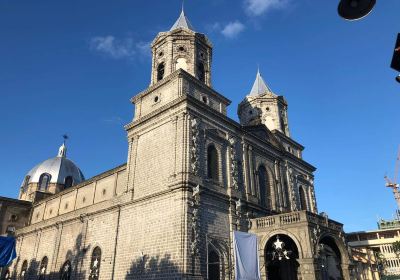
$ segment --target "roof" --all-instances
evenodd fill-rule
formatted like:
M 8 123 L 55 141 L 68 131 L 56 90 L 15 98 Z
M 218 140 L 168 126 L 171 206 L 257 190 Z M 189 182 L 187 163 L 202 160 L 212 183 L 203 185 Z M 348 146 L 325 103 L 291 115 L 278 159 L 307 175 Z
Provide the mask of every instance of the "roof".
M 175 23 L 171 28 L 170 31 L 180 28 L 183 28 L 188 29 L 194 31 L 194 29 L 187 17 L 186 17 L 183 8 L 179 17 Z
M 272 93 L 271 89 L 267 86 L 261 75 L 259 69 L 257 72 L 256 78 L 250 93 L 249 95 L 252 96 L 256 96 L 261 95 L 265 93 Z
M 42 174 L 46 173 L 50 175 L 50 183 L 64 184 L 64 181 L 67 176 L 72 176 L 74 185 L 79 183 L 85 180 L 83 175 L 81 171 L 75 163 L 67 158 L 66 157 L 66 148 L 64 143 L 60 148 L 57 156 L 46 160 L 38 164 L 29 171 L 27 175 L 28 182 L 24 182 L 21 184 L 28 183 L 39 183 L 40 177 Z

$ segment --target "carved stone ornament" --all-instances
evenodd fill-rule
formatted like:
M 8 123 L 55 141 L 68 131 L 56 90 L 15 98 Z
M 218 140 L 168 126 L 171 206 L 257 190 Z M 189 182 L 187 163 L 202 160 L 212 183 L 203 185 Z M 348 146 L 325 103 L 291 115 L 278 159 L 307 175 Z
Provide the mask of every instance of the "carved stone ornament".
M 229 139 L 230 147 L 230 157 L 231 165 L 230 170 L 232 181 L 232 187 L 235 189 L 239 189 L 238 178 L 239 174 L 238 169 L 237 155 L 236 148 L 236 141 L 234 138 L 230 137 Z
M 345 233 L 342 231 L 340 231 L 339 234 L 339 238 L 341 238 L 341 239 L 343 243 L 343 244 L 347 245 L 347 242 L 345 237 Z
M 195 187 L 193 187 L 192 194 L 192 198 L 191 205 L 193 208 L 192 212 L 191 225 L 193 235 L 192 239 L 191 248 L 191 253 L 194 257 L 194 255 L 198 255 L 199 251 L 200 235 L 199 233 L 200 229 L 199 215 L 200 197 L 200 186 L 198 185 Z
M 308 181 L 309 181 L 311 194 L 312 200 L 312 205 L 314 213 L 318 213 L 317 203 L 316 201 L 314 185 L 314 181 L 312 177 L 310 177 Z
M 234 201 L 235 203 L 235 210 L 237 218 L 236 219 L 236 225 L 239 226 L 240 226 L 241 221 L 242 217 L 241 208 L 242 210 L 242 203 L 240 199 L 236 201 Z
M 297 195 L 295 187 L 295 182 L 296 182 L 294 173 L 293 169 L 289 167 L 288 169 L 289 179 L 289 186 L 291 197 L 291 210 L 294 211 L 298 211 L 297 200 Z
M 317 247 L 319 239 L 321 235 L 321 230 L 319 225 L 316 225 L 312 230 L 311 238 L 312 240 L 314 254 L 317 256 L 319 251 Z
M 191 133 L 192 137 L 191 142 L 191 169 L 194 175 L 198 176 L 199 175 L 200 167 L 200 134 L 199 130 L 200 122 L 197 118 L 193 118 L 192 120 L 191 118 Z

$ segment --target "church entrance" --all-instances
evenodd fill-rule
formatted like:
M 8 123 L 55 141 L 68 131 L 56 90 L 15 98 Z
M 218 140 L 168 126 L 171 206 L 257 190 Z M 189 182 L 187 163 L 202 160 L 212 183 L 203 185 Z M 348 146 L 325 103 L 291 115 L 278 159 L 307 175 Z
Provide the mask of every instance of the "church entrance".
M 268 280 L 298 280 L 298 269 L 299 265 L 297 260 L 299 257 L 298 249 L 293 240 L 289 237 L 285 235 L 275 235 L 269 239 L 266 245 L 265 250 L 266 275 Z
M 320 240 L 319 245 L 319 255 L 320 275 L 320 279 L 325 280 L 342 280 L 343 278 L 341 267 L 341 256 L 340 251 L 338 247 L 333 239 L 329 237 L 325 237 Z

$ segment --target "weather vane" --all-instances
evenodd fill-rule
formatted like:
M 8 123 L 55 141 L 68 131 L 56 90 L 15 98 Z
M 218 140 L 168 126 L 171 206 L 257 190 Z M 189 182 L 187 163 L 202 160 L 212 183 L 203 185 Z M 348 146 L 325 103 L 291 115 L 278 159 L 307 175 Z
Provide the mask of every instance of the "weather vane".
M 65 146 L 66 140 L 70 139 L 69 138 L 67 134 L 65 134 L 62 136 L 64 140 L 63 142 Z

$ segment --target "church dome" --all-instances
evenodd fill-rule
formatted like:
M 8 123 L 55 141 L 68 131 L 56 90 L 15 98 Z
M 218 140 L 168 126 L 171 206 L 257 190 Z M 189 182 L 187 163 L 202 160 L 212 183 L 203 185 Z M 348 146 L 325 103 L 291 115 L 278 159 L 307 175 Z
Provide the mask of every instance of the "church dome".
M 39 183 L 44 175 L 48 175 L 48 183 L 61 184 L 67 187 L 78 184 L 85 180 L 84 175 L 76 164 L 72 161 L 66 157 L 66 147 L 64 143 L 59 149 L 59 152 L 57 156 L 46 160 L 40 163 L 31 169 L 25 177 L 22 185 L 25 186 L 31 183 Z

